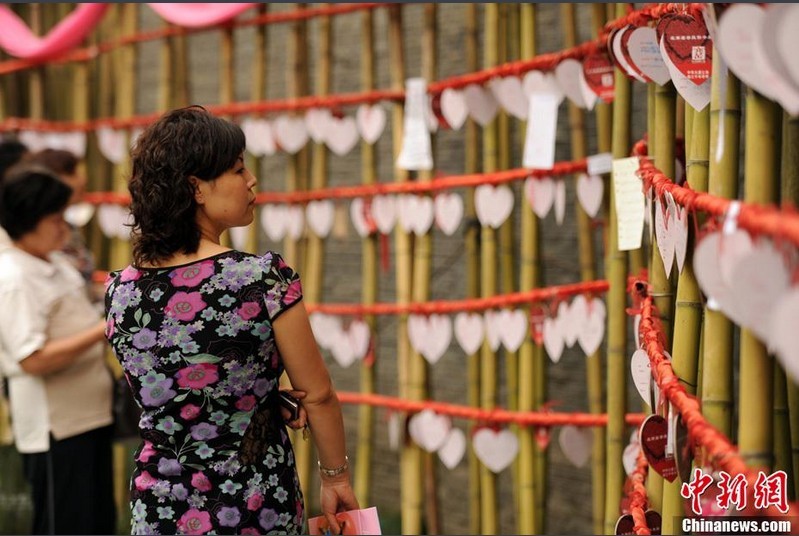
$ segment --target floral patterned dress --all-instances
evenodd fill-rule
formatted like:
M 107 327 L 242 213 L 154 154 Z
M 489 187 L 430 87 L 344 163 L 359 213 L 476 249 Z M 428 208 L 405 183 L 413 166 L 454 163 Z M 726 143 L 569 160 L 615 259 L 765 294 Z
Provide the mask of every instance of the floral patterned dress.
M 274 319 L 302 298 L 300 279 L 278 254 L 269 252 L 262 256 L 230 251 L 194 263 L 162 269 L 137 269 L 132 267 L 110 274 L 106 292 L 107 336 L 123 368 L 136 399 L 143 409 L 139 430 L 143 441 L 135 455 L 135 468 L 131 482 L 132 534 L 240 534 L 301 533 L 304 521 L 303 504 L 293 452 L 278 406 L 278 383 L 283 367 L 272 330 Z

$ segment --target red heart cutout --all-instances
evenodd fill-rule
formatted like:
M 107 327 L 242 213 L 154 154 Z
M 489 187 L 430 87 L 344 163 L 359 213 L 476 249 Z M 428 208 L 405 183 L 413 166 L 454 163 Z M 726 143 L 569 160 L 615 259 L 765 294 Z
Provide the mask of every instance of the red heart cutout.
M 645 513 L 645 517 L 647 525 L 652 535 L 661 535 L 662 519 L 661 514 L 656 511 L 652 510 L 647 510 Z
M 583 61 L 583 71 L 586 82 L 593 92 L 606 103 L 612 102 L 614 97 L 614 67 L 607 53 L 601 52 L 586 57 Z
M 673 14 L 660 19 L 656 28 L 657 37 L 659 42 L 663 37 L 664 47 L 670 59 L 678 69 L 682 73 L 695 84 L 700 85 L 706 81 L 710 76 L 712 65 L 712 41 L 707 28 L 703 19 L 686 14 Z
M 668 424 L 666 419 L 658 415 L 650 415 L 643 423 L 640 430 L 640 443 L 643 451 L 651 467 L 666 480 L 672 483 L 677 476 L 677 470 L 675 460 L 673 456 L 666 456 L 666 446 L 668 439 Z
M 617 535 L 632 535 L 636 534 L 634 530 L 635 525 L 634 520 L 631 514 L 623 514 L 617 521 L 615 527 L 614 533 Z

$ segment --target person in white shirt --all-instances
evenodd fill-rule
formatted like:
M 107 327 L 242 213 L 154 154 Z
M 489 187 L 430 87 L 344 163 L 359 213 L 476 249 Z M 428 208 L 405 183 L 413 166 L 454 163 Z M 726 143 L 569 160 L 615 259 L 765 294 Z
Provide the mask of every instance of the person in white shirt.
M 11 238 L 12 246 L 0 252 L 0 366 L 8 379 L 14 441 L 23 458 L 25 475 L 32 488 L 34 508 L 33 534 L 115 534 L 115 508 L 113 496 L 112 436 L 112 377 L 103 356 L 104 321 L 100 319 L 86 296 L 83 278 L 59 251 L 70 232 L 63 214 L 73 190 L 48 171 L 36 168 L 20 168 L 0 183 L 0 224 Z

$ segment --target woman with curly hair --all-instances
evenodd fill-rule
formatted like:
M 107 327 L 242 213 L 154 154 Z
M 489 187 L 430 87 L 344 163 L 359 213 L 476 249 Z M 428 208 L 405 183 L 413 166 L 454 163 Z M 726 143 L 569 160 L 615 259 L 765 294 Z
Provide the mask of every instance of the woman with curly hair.
M 302 533 L 305 517 L 293 451 L 279 408 L 278 381 L 285 369 L 294 387 L 304 393 L 303 404 L 318 452 L 321 477 L 321 508 L 335 533 L 339 532 L 334 513 L 359 507 L 350 484 L 341 410 L 327 370 L 317 348 L 303 303 L 299 277 L 276 252 L 254 255 L 228 249 L 220 244 L 220 235 L 228 229 L 253 222 L 256 178 L 243 165 L 244 136 L 239 127 L 196 106 L 167 112 L 140 135 L 132 152 L 132 174 L 129 185 L 133 223 L 133 265 L 110 275 L 106 295 L 107 335 L 143 412 L 140 429 L 143 442 L 135 455 L 136 465 L 132 480 L 132 532 L 137 534 L 214 533 L 221 534 Z

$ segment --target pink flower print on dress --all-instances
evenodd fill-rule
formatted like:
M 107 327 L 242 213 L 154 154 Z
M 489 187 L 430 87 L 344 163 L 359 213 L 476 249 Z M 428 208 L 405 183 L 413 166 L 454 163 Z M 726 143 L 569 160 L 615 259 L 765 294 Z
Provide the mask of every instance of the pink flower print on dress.
M 204 260 L 204 261 L 188 266 L 175 269 L 169 275 L 172 281 L 173 286 L 178 287 L 185 287 L 192 288 L 197 286 L 203 281 L 214 274 L 214 261 L 210 260 Z
M 191 485 L 196 489 L 202 492 L 206 492 L 211 490 L 212 486 L 205 474 L 201 472 L 197 472 L 192 475 L 191 481 Z
M 148 471 L 143 471 L 140 475 L 135 478 L 134 481 L 135 486 L 138 491 L 143 491 L 148 489 L 155 485 L 159 481 L 151 475 Z
M 120 282 L 124 283 L 125 282 L 134 281 L 138 280 L 143 273 L 130 265 L 124 269 L 120 274 Z
M 242 535 L 260 535 L 261 531 L 252 527 L 241 528 L 240 533 Z
M 200 413 L 200 409 L 197 405 L 191 404 L 187 404 L 181 408 L 180 415 L 183 419 L 188 420 L 192 420 L 196 418 Z
M 190 509 L 178 520 L 177 527 L 179 532 L 184 534 L 197 535 L 204 534 L 211 530 L 212 526 L 209 512 L 202 511 L 195 509 Z
M 105 334 L 106 338 L 110 339 L 115 333 L 115 319 L 112 315 L 108 321 L 107 321 L 106 325 Z
M 245 395 L 235 402 L 235 407 L 241 411 L 250 411 L 255 406 L 256 400 L 253 395 Z
M 241 306 L 237 311 L 238 316 L 245 320 L 249 320 L 257 316 L 261 311 L 260 305 L 256 302 L 244 302 Z
M 218 379 L 218 368 L 216 365 L 207 363 L 194 364 L 179 370 L 176 376 L 178 385 L 184 388 L 197 389 L 201 389 L 217 381 Z
M 263 501 L 263 496 L 259 493 L 254 493 L 247 501 L 247 509 L 251 511 L 255 511 L 262 507 Z
M 137 457 L 137 461 L 148 462 L 151 457 L 156 454 L 155 448 L 154 450 L 153 445 L 150 441 L 145 440 L 141 451 Z
M 199 312 L 205 308 L 207 304 L 204 301 L 200 292 L 194 292 L 190 293 L 182 292 L 176 292 L 169 300 L 164 310 L 166 315 L 181 321 L 187 322 L 192 321 Z
M 284 297 L 283 301 L 287 304 L 291 304 L 295 302 L 302 297 L 302 289 L 300 280 L 295 280 L 289 284 Z

